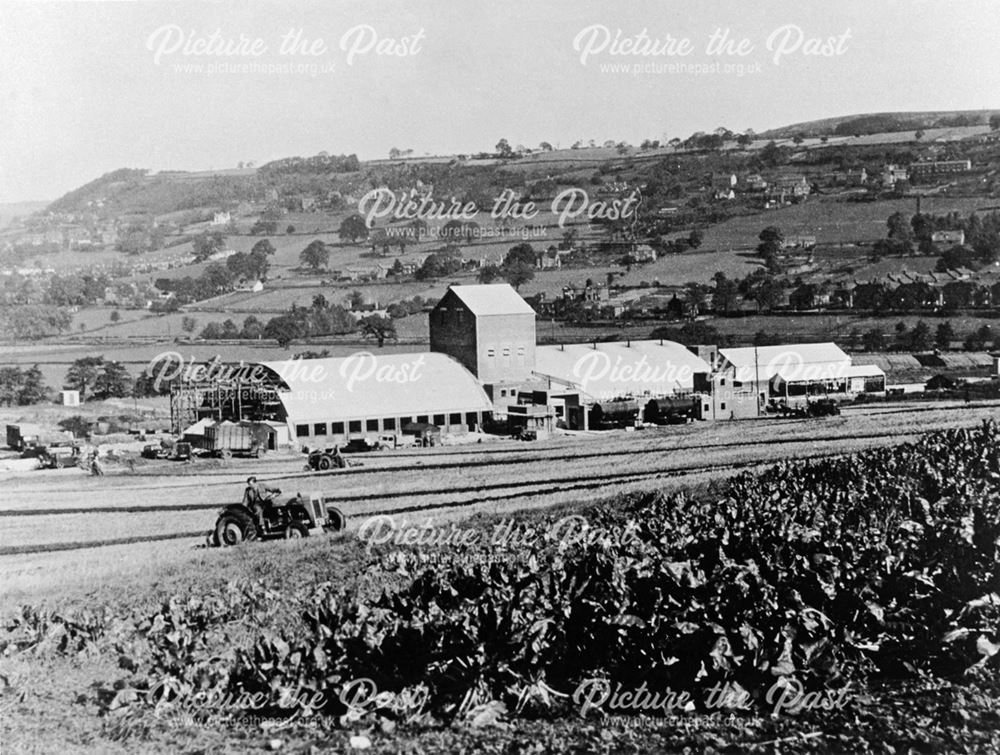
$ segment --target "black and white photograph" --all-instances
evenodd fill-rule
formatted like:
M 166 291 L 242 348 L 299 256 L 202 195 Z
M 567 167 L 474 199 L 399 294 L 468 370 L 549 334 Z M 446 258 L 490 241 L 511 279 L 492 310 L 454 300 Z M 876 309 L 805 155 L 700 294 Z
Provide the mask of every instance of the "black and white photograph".
M 0 0 L 0 614 L 0 754 L 234 753 L 445 755 L 824 753 L 1000 753 L 1000 6 L 987 0 Z

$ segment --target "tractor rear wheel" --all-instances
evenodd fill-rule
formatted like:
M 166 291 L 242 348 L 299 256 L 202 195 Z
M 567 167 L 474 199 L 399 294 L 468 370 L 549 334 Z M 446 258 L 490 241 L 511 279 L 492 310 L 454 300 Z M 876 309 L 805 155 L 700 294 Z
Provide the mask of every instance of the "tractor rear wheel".
M 225 513 L 220 516 L 215 529 L 215 540 L 222 546 L 230 546 L 237 545 L 245 539 L 251 539 L 245 536 L 245 526 L 247 523 L 243 521 L 243 518 L 231 513 Z
M 335 507 L 329 506 L 327 512 L 327 521 L 324 526 L 324 530 L 330 532 L 338 532 L 343 530 L 346 526 L 346 517 L 342 511 Z
M 331 457 L 327 455 L 322 455 L 318 460 L 317 465 L 318 469 L 324 471 L 330 470 L 333 464 Z

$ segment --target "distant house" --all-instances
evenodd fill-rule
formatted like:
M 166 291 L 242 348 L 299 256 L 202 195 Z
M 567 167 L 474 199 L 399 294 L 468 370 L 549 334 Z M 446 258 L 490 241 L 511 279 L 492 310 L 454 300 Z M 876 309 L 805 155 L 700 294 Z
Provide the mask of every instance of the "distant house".
M 221 226 L 228 225 L 231 221 L 231 213 L 227 212 L 215 212 L 211 224 L 213 226 Z
M 713 194 L 713 197 L 718 200 L 733 200 L 736 196 L 734 190 L 730 188 L 731 189 L 716 189 Z
M 550 269 L 561 269 L 561 257 L 558 250 L 555 246 L 550 246 L 547 250 L 543 251 L 537 252 L 535 256 L 535 264 L 537 269 L 545 270 Z
M 782 240 L 781 248 L 786 249 L 794 248 L 809 249 L 816 246 L 817 240 L 816 235 L 789 235 Z
M 657 258 L 657 251 L 647 244 L 640 244 L 635 246 L 633 250 L 628 255 L 637 262 L 655 262 Z
M 744 190 L 749 191 L 765 191 L 768 186 L 768 182 L 763 177 L 758 174 L 750 174 L 745 177 L 742 182 Z
M 811 188 L 805 176 L 803 175 L 790 175 L 776 178 L 766 189 L 766 194 L 770 198 L 779 200 L 783 202 L 789 199 L 798 198 L 802 198 L 809 195 Z
M 937 243 L 955 245 L 963 245 L 965 242 L 965 235 L 964 230 L 942 230 L 933 232 L 931 236 L 932 242 Z
M 727 191 L 733 189 L 737 186 L 738 182 L 737 176 L 732 173 L 726 173 L 722 174 L 713 174 L 711 178 L 711 185 L 713 189 L 718 190 Z
M 868 181 L 868 172 L 863 166 L 860 170 L 853 170 L 835 171 L 831 176 L 832 182 L 836 185 L 854 187 L 866 185 Z
M 911 164 L 909 169 L 911 175 L 918 176 L 922 176 L 940 174 L 948 174 L 966 172 L 971 171 L 971 160 L 950 160 L 948 161 L 924 161 Z
M 882 175 L 882 182 L 884 186 L 894 186 L 897 182 L 909 180 L 909 174 L 906 168 L 892 164 L 887 164 L 883 170 Z

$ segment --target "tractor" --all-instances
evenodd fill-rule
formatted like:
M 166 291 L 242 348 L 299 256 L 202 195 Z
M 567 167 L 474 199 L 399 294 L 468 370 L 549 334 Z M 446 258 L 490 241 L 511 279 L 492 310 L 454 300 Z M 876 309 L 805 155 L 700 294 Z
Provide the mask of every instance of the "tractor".
M 317 449 L 310 452 L 307 458 L 306 471 L 327 471 L 333 469 L 339 469 L 344 468 L 348 465 L 345 460 L 336 449 L 332 448 L 326 449 Z
M 264 526 L 262 531 L 253 511 L 242 503 L 228 504 L 221 510 L 213 530 L 209 535 L 210 544 L 216 546 L 231 546 L 246 541 L 273 539 L 297 539 L 316 534 L 341 531 L 346 525 L 346 518 L 342 511 L 332 505 L 333 499 L 314 494 L 308 497 L 298 494 L 284 501 L 270 501 L 264 508 Z

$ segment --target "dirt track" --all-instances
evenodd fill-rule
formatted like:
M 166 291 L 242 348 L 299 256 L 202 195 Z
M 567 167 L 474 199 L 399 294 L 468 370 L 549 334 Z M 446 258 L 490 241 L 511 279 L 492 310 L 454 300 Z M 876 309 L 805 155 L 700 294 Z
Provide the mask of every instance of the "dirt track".
M 951 404 L 850 409 L 840 418 L 788 421 L 769 419 L 750 422 L 703 424 L 566 438 L 535 444 L 508 442 L 479 446 L 392 452 L 351 457 L 359 466 L 328 473 L 302 473 L 302 455 L 276 454 L 262 460 L 198 461 L 192 464 L 152 463 L 130 472 L 112 467 L 104 478 L 90 478 L 78 469 L 24 473 L 3 481 L 4 496 L 0 500 L 0 568 L 5 573 L 0 598 L 8 598 L 67 579 L 110 579 L 123 571 L 150 568 L 153 563 L 211 559 L 213 552 L 201 548 L 219 507 L 240 497 L 244 479 L 251 471 L 287 492 L 318 492 L 335 497 L 356 526 L 367 514 L 396 513 L 407 517 L 445 519 L 481 511 L 494 512 L 559 503 L 635 489 L 696 484 L 737 470 L 785 459 L 843 454 L 870 447 L 904 442 L 928 430 L 971 425 L 996 415 L 998 406 Z

